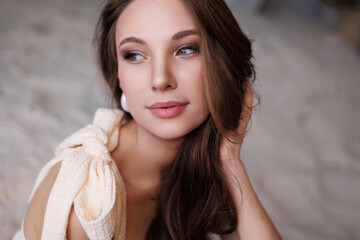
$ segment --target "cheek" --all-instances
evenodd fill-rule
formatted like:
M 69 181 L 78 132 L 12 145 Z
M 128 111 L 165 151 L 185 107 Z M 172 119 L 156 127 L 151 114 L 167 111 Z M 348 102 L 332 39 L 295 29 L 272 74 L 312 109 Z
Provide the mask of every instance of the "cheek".
M 196 102 L 199 115 L 201 115 L 202 118 L 206 118 L 208 115 L 210 111 L 209 110 L 209 106 L 206 97 L 205 89 L 204 88 L 202 83 L 198 90 L 195 94 L 195 102 Z
M 137 70 L 134 66 L 124 66 L 126 67 L 120 65 L 118 73 L 118 79 L 120 87 L 125 94 L 127 99 L 128 106 L 131 114 L 136 114 L 137 111 L 141 110 L 141 106 L 145 105 L 143 97 L 146 85 L 145 81 L 146 77 L 144 70 L 138 68 Z
M 197 63 L 190 66 L 189 67 L 188 71 L 185 71 L 185 73 L 182 79 L 183 79 L 184 85 L 184 91 L 189 92 L 187 93 L 191 95 L 191 97 L 198 108 L 204 108 L 204 112 L 208 112 L 208 104 L 206 98 L 206 94 L 204 85 L 203 74 L 202 68 L 200 62 L 197 62 Z
M 146 69 L 140 68 L 138 66 L 134 66 L 127 64 L 128 65 L 123 64 L 119 64 L 118 67 L 118 79 L 120 87 L 124 92 L 128 95 L 135 91 L 140 91 L 139 87 L 144 86 L 144 81 L 146 80 L 147 72 L 146 74 Z
M 131 69 L 125 67 L 124 64 L 119 64 L 118 67 L 118 78 L 119 84 L 121 89 L 125 92 L 128 87 L 131 83 L 132 73 Z
M 198 57 L 198 59 L 185 63 L 181 63 L 174 67 L 175 72 L 176 74 L 175 78 L 178 80 L 179 84 L 184 86 L 184 87 L 190 91 L 197 89 L 197 91 L 202 88 L 203 88 L 202 75 L 202 69 L 200 60 Z

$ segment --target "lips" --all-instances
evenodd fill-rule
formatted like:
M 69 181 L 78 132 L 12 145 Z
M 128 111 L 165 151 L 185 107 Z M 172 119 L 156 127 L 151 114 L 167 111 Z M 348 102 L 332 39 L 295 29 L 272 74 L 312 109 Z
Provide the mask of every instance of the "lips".
M 150 109 L 157 108 L 167 108 L 179 106 L 185 105 L 187 103 L 183 103 L 174 101 L 170 101 L 166 102 L 157 102 L 151 105 L 150 108 Z
M 187 105 L 187 103 L 178 102 L 174 101 L 170 101 L 166 102 L 157 102 L 151 105 L 150 108 L 149 108 L 152 113 L 158 117 L 162 118 L 166 118 L 173 117 L 178 115 L 184 110 Z

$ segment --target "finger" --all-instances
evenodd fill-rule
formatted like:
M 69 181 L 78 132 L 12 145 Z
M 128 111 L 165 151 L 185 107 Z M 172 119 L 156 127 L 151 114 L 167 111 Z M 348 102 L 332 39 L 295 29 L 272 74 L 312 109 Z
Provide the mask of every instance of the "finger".
M 253 102 L 253 95 L 254 93 L 253 88 L 250 83 L 246 82 L 245 84 L 244 99 L 242 105 L 242 111 L 240 117 L 239 128 L 241 136 L 242 135 L 244 135 L 249 121 L 251 119 Z
M 226 158 L 226 156 L 238 156 L 240 153 L 241 146 L 246 133 L 247 126 L 252 114 L 253 96 L 254 91 L 250 83 L 246 82 L 248 83 L 244 83 L 245 85 L 244 98 L 242 104 L 242 110 L 239 121 L 239 125 L 236 131 L 237 138 L 233 139 L 231 135 L 229 138 L 223 138 L 221 142 L 221 153 L 222 159 Z

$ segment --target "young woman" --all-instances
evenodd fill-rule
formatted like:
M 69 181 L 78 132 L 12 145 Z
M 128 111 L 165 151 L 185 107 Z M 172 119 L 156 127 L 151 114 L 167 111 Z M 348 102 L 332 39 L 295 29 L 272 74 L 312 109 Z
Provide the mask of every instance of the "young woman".
M 222 0 L 109 0 L 104 7 L 99 20 L 95 42 L 98 48 L 99 63 L 106 82 L 111 89 L 118 108 L 122 110 L 101 109 L 97 111 L 93 122 L 63 141 L 56 150 L 55 158 L 43 168 L 36 183 L 18 238 L 37 239 L 205 239 L 217 236 L 223 239 L 281 239 L 278 233 L 254 192 L 240 157 L 240 149 L 251 116 L 253 101 L 251 82 L 254 77 L 254 68 L 251 62 L 252 54 L 251 44 Z

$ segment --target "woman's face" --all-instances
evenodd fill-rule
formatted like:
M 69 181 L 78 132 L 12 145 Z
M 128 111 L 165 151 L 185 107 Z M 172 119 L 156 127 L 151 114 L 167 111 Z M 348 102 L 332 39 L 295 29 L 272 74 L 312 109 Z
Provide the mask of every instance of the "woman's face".
M 118 60 L 118 78 L 120 82 L 120 86 L 126 96 L 130 112 L 139 126 L 152 134 L 165 139 L 174 139 L 182 137 L 200 125 L 209 115 L 209 109 L 207 104 L 203 82 L 202 60 L 199 49 L 200 39 L 194 20 L 190 12 L 181 0 L 136 0 L 127 6 L 117 21 L 116 28 L 116 41 Z

